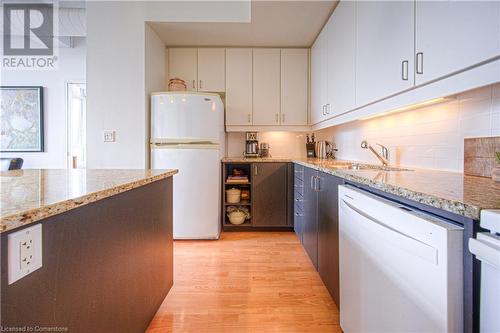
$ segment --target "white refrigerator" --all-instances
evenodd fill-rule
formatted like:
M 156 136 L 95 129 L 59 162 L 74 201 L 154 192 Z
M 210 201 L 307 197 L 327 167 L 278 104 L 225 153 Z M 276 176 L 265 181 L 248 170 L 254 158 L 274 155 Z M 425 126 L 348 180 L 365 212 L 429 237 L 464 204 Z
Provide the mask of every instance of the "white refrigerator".
M 219 95 L 215 94 L 188 92 L 164 92 L 151 94 L 151 168 L 156 169 L 178 169 L 179 173 L 174 177 L 173 190 L 173 239 L 218 239 L 220 232 L 220 194 L 221 160 L 224 154 L 225 135 L 224 130 L 224 107 Z

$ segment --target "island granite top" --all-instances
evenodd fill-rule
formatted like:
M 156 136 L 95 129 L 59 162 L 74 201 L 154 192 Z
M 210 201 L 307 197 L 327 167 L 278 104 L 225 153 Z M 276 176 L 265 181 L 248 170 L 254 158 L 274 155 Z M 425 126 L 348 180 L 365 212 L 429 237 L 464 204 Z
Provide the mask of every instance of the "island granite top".
M 325 160 L 314 158 L 309 159 L 303 158 L 244 158 L 232 157 L 223 159 L 222 162 L 227 163 L 278 162 L 292 162 L 358 183 L 411 200 L 476 220 L 480 220 L 480 210 L 485 209 L 500 209 L 500 183 L 494 181 L 490 178 L 468 176 L 458 172 L 451 172 L 428 169 L 423 169 L 408 167 L 408 171 L 400 167 L 384 168 L 377 166 L 371 166 L 363 162 L 334 160 Z M 361 169 L 350 168 L 357 163 L 365 167 Z
M 0 233 L 15 229 L 20 227 L 111 196 L 172 176 L 179 170 L 154 170 L 92 169 L 26 169 L 1 172 L 0 177 L 1 184 L 0 217 Z

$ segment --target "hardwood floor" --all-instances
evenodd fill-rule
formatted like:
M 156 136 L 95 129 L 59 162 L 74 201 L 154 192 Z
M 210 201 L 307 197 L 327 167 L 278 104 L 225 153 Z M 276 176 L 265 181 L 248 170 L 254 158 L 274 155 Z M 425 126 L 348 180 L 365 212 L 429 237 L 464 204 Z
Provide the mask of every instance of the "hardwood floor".
M 174 245 L 174 285 L 148 328 L 147 333 L 161 332 L 340 332 L 339 319 L 339 312 L 297 238 L 294 232 L 232 232 L 223 234 L 219 241 L 177 241 Z

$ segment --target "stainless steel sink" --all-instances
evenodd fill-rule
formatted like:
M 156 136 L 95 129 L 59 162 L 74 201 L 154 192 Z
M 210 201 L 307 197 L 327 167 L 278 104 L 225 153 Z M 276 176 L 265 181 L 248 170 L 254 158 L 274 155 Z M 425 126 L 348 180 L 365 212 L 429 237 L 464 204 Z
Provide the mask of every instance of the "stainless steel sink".
M 328 167 L 337 169 L 358 170 L 363 170 L 386 171 L 413 171 L 415 170 L 405 168 L 389 166 L 376 165 L 372 164 L 355 163 L 345 162 L 333 162 L 328 164 Z
M 363 164 L 353 163 L 347 166 L 347 168 L 351 170 L 370 170 L 391 171 L 412 171 L 414 170 L 410 169 L 398 167 L 385 166 L 377 165 Z

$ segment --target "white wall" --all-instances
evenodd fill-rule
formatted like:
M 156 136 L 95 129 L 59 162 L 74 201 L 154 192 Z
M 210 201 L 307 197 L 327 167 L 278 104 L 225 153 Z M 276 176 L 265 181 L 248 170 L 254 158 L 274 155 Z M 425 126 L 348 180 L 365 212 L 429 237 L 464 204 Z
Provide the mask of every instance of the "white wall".
M 290 132 L 259 132 L 258 135 L 259 142 L 266 142 L 270 144 L 270 152 L 273 157 L 297 158 L 306 157 L 306 152 L 305 144 L 306 142 L 306 133 Z M 227 156 L 232 157 L 241 157 L 243 152 L 245 149 L 245 132 L 231 132 L 227 134 Z
M 145 126 L 146 138 L 150 138 L 150 98 L 147 97 L 152 93 L 166 90 L 165 84 L 166 50 L 166 46 L 148 24 L 146 24 L 145 31 L 145 90 L 146 94 L 145 103 L 146 101 L 145 110 Z M 149 148 L 148 140 L 146 140 L 146 167 L 150 167 Z
M 1 157 L 20 157 L 24 159 L 24 163 L 23 168 L 66 168 L 66 82 L 85 82 L 86 52 L 86 43 L 84 38 L 75 38 L 75 44 L 73 48 L 59 48 L 59 61 L 57 70 L 44 71 L 40 70 L 36 71 L 31 71 L 27 70 L 23 71 L 18 70 L 14 71 L 2 70 L 1 75 L 1 86 L 10 85 L 14 86 L 19 85 L 44 86 L 44 139 L 45 151 L 38 153 L 2 153 Z
M 379 163 L 375 156 L 368 150 L 360 148 L 361 141 L 365 139 L 373 145 L 379 143 L 387 146 L 390 151 L 390 163 L 399 165 L 455 171 L 463 171 L 463 143 L 465 137 L 500 136 L 500 83 L 490 86 L 463 93 L 457 96 L 456 100 L 437 105 L 372 119 L 361 121 L 357 121 L 325 129 L 318 132 L 316 137 L 335 141 L 339 150 L 336 158 L 343 159 Z
M 145 79 L 146 69 L 145 52 L 146 21 L 166 22 L 250 22 L 250 1 L 201 1 L 124 2 L 100 2 L 88 1 L 87 6 L 87 41 L 88 45 L 87 58 L 87 162 L 88 168 L 143 168 L 148 166 L 148 145 L 146 98 L 146 84 Z M 116 143 L 103 143 L 102 137 L 102 130 L 116 130 Z

